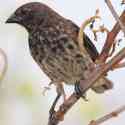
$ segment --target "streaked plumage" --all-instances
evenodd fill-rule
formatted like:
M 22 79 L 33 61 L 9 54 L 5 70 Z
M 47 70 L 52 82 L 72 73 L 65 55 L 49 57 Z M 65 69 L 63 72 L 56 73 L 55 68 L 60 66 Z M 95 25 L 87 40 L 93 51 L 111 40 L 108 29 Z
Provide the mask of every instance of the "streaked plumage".
M 17 23 L 25 27 L 27 30 L 29 34 L 29 48 L 32 56 L 36 62 L 47 76 L 51 79 L 56 86 L 60 84 L 65 83 L 69 85 L 74 84 L 79 81 L 85 79 L 86 77 L 85 71 L 89 68 L 89 60 L 91 60 L 83 57 L 87 57 L 82 55 L 81 56 L 80 50 L 78 44 L 77 38 L 79 30 L 79 27 L 71 21 L 67 19 L 66 19 L 58 14 L 53 10 L 47 6 L 41 3 L 37 2 L 33 2 L 24 5 L 17 9 L 13 15 L 9 18 L 7 22 L 10 23 Z M 96 85 L 92 87 L 95 92 L 99 93 L 103 93 L 104 91 L 112 88 L 112 82 L 105 78 L 105 77 L 96 82 L 95 84 Z M 95 47 L 89 38 L 84 33 L 84 41 L 86 49 L 90 56 L 92 61 L 95 61 L 98 55 L 98 53 Z

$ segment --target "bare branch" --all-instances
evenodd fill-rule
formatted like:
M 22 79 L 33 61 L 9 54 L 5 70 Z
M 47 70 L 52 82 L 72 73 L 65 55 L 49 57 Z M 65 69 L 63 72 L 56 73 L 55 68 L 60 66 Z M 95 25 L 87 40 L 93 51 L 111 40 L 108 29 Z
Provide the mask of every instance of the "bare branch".
M 121 68 L 125 68 L 125 62 L 123 62 L 118 64 L 117 64 L 112 67 L 112 70 Z
M 109 31 L 104 25 L 102 25 L 98 28 L 100 29 L 93 29 L 92 31 L 94 35 L 94 40 L 97 41 L 97 33 L 99 32 L 104 33 L 105 31 L 108 35 Z
M 83 23 L 80 28 L 78 36 L 78 41 L 81 53 L 86 53 L 88 55 L 87 51 L 86 50 L 83 45 L 84 41 L 83 42 L 84 36 L 83 32 L 86 26 L 94 20 L 97 19 L 101 19 L 99 18 L 101 17 L 96 15 L 88 19 L 84 22 Z
M 112 44 L 116 41 L 114 41 L 116 37 L 120 30 L 120 27 L 118 22 L 117 22 L 111 31 L 108 33 L 107 38 L 102 50 L 100 55 L 97 60 L 97 61 L 101 62 L 105 62 L 108 56 L 109 56 L 109 52 L 112 46 Z M 121 22 L 125 25 L 125 9 L 120 17 Z
M 105 0 L 105 1 L 111 12 L 115 19 L 119 24 L 125 36 L 125 27 L 120 20 L 118 15 L 115 10 L 111 2 L 109 1 L 111 0 Z
M 92 120 L 89 124 L 90 125 L 97 125 L 101 124 L 110 119 L 116 117 L 121 113 L 125 111 L 125 105 L 122 106 L 114 111 L 96 120 Z
M 7 57 L 4 51 L 0 48 L 0 55 L 1 55 L 3 60 L 2 60 L 4 63 L 3 68 L 0 74 L 1 74 L 0 77 L 0 83 L 3 79 L 3 77 L 4 77 L 7 70 L 8 64 Z

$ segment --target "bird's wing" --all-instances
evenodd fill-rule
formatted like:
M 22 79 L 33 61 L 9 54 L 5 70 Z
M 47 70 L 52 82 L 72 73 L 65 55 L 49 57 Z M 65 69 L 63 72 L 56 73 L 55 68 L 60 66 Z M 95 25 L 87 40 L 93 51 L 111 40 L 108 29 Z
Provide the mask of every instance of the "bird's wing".
M 113 84 L 112 81 L 109 80 L 104 76 L 96 82 L 92 88 L 92 90 L 93 90 L 97 93 L 103 93 L 107 90 L 109 90 L 113 88 Z M 86 34 L 84 32 L 84 38 L 83 42 L 84 40 L 84 45 L 92 60 L 95 61 L 99 55 L 99 54 L 96 48 L 92 42 Z M 71 21 L 68 22 L 70 22 L 69 25 L 71 26 L 69 26 L 72 31 L 73 35 L 73 36 L 71 35 L 70 35 L 74 41 L 76 41 L 78 36 L 78 33 L 80 28 Z M 74 35 L 76 37 L 73 37 Z
M 87 35 L 84 33 L 84 38 L 83 42 L 84 40 L 84 45 L 92 60 L 95 61 L 99 55 L 99 54 L 95 46 Z M 70 26 L 68 27 L 72 27 L 69 29 L 74 31 L 71 32 L 75 34 L 72 34 L 76 36 L 74 37 L 77 38 L 78 37 L 78 33 L 80 28 L 74 23 L 70 20 L 67 20 L 67 22 L 68 22 Z M 75 32 L 76 33 L 74 33 L 74 32 Z
M 95 46 L 86 34 L 84 37 L 84 45 L 92 60 L 95 61 L 99 55 L 99 54 Z

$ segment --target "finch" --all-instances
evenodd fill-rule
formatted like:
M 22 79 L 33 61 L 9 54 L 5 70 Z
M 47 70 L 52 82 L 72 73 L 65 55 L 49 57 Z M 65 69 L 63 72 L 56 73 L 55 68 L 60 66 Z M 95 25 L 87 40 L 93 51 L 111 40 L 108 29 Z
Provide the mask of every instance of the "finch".
M 84 32 L 84 40 L 83 38 L 84 43 L 83 45 L 85 48 L 90 57 L 88 57 L 83 52 L 83 56 L 80 52 L 80 49 L 78 43 L 77 36 L 78 38 L 78 33 L 80 28 L 74 23 L 70 20 L 63 17 L 56 12 L 48 6 L 38 2 L 30 2 L 20 7 L 7 19 L 6 23 L 16 23 L 24 27 L 27 31 L 29 35 L 28 41 L 29 45 L 30 54 L 41 69 L 50 79 L 52 83 L 56 86 L 58 95 L 55 102 L 57 101 L 59 97 L 63 94 L 65 98 L 65 93 L 63 88 L 63 84 L 71 85 L 75 85 L 81 81 L 79 80 L 83 80 L 86 79 L 86 73 L 84 73 L 88 70 L 89 66 L 89 60 L 93 61 L 94 62 L 97 58 L 99 54 L 96 48 L 92 42 L 86 34 Z M 112 82 L 104 76 L 104 77 L 100 78 L 96 83 L 95 82 L 91 89 L 97 93 L 102 93 L 112 88 L 113 86 Z

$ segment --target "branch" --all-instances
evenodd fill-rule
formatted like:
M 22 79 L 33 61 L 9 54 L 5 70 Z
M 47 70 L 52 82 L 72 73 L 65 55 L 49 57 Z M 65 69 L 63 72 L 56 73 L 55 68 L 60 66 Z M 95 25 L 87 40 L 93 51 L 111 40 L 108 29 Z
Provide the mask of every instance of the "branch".
M 118 22 L 114 25 L 114 26 L 112 30 L 108 33 L 106 41 L 104 45 L 101 53 L 99 57 L 98 58 L 99 61 L 101 62 L 105 62 L 109 54 L 110 48 L 111 50 L 112 45 L 115 41 L 115 39 L 117 35 L 120 31 L 120 26 Z M 125 9 L 120 17 L 120 21 L 125 25 Z
M 118 64 L 117 64 L 112 67 L 112 70 L 121 68 L 125 68 L 125 62 L 123 62 Z
M 87 25 L 91 23 L 92 21 L 96 19 L 100 19 L 100 15 L 99 17 L 96 13 L 96 15 L 88 19 L 84 22 L 83 23 L 80 28 L 78 35 L 78 42 L 80 50 L 83 55 L 85 54 L 89 55 L 88 54 L 85 47 L 83 46 L 84 42 L 83 38 L 84 40 L 84 36 L 83 32 Z
M 125 36 L 125 27 L 120 20 L 118 15 L 115 10 L 111 2 L 109 1 L 111 0 L 105 0 L 106 3 L 112 14 L 117 22 L 119 23 L 120 27 L 124 33 Z
M 89 124 L 90 125 L 97 125 L 101 124 L 110 119 L 116 117 L 121 113 L 125 111 L 125 105 L 122 106 L 114 111 L 96 120 L 92 120 Z
M 8 64 L 7 57 L 4 51 L 0 48 L 0 54 L 3 58 L 3 62 L 4 62 L 3 68 L 0 74 L 0 83 L 2 81 L 4 77 L 7 70 Z

